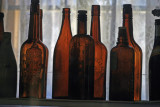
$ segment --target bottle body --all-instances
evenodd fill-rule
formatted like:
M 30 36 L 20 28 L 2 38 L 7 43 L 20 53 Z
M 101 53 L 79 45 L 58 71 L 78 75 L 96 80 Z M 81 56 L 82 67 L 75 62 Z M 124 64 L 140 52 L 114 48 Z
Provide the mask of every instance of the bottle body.
M 160 91 L 159 93 L 160 88 L 159 84 L 160 78 L 159 68 L 160 60 L 159 61 L 160 57 L 160 53 L 159 55 L 160 51 L 160 21 L 158 18 L 155 23 L 155 39 L 153 49 L 150 57 L 149 64 L 149 98 L 151 101 L 154 100 L 160 100 Z
M 16 98 L 17 81 L 17 66 L 15 57 L 12 49 L 11 42 L 11 33 L 4 32 L 2 36 L 4 36 L 1 38 L 3 38 L 0 45 L 0 87 L 1 85 L 0 92 L 0 98 Z
M 93 37 L 95 45 L 95 53 L 94 60 L 95 58 L 94 65 L 94 99 L 100 99 L 105 100 L 106 96 L 106 70 L 107 54 L 107 50 L 104 44 L 102 43 L 101 42 L 100 24 L 100 6 L 98 5 L 92 5 L 92 13 L 91 30 L 91 34 L 89 34 Z
M 87 100 L 93 99 L 94 93 L 94 49 L 95 49 L 94 45 L 94 41 L 91 36 L 90 36 L 86 34 L 87 30 L 87 26 L 86 21 L 87 21 L 87 17 L 86 15 L 87 11 L 81 10 L 79 11 L 78 12 L 78 34 L 74 36 L 71 40 L 69 48 L 69 92 L 69 98 L 72 99 L 82 99 L 80 100 L 89 99 Z
M 43 45 L 45 49 L 44 52 L 45 50 L 45 60 L 44 58 L 45 62 L 45 72 L 44 70 L 45 74 L 45 81 L 47 81 L 47 77 L 48 65 L 48 61 L 49 51 L 46 45 L 44 43 Z M 43 42 L 43 31 L 42 27 L 43 17 L 43 11 L 44 10 L 40 9 L 40 41 Z M 44 90 L 44 96 L 46 96 L 46 88 Z M 44 82 L 44 86 L 46 87 L 46 84 L 48 83 Z
M 125 6 L 124 4 L 123 13 L 123 26 L 126 27 L 128 40 L 129 46 L 131 46 L 134 50 L 135 59 L 134 60 L 134 101 L 140 101 L 141 99 L 141 90 L 142 74 L 142 51 L 138 44 L 135 41 L 133 37 L 133 30 L 132 15 L 132 9 L 130 4 L 126 4 Z
M 70 63 L 69 70 L 69 98 L 72 99 L 93 99 L 94 85 L 94 40 L 88 36 L 86 35 L 75 35 L 71 40 L 70 44 L 69 65 Z
M 128 44 L 126 33 L 126 29 L 120 27 L 119 30 L 119 36 L 118 40 L 117 45 L 116 47 L 112 48 L 110 58 L 111 61 L 110 66 L 110 91 L 109 98 L 110 100 L 125 101 L 134 101 L 134 52 L 133 48 L 131 48 Z
M 63 17 L 61 31 L 58 39 L 54 50 L 53 63 L 53 79 L 52 98 L 67 98 L 68 96 L 68 88 L 69 66 L 69 44 L 72 37 L 70 25 L 70 9 L 68 8 L 64 8 L 63 11 Z
M 22 98 L 45 98 L 46 92 L 46 74 L 47 74 L 45 70 L 45 57 L 46 53 L 45 52 L 45 48 L 41 42 L 26 41 L 22 46 L 21 48 L 20 59 L 20 90 L 19 97 Z
M 40 33 L 39 28 L 40 30 L 39 23 L 39 1 L 36 1 L 32 0 L 31 8 L 30 21 L 30 26 L 29 31 L 28 38 L 23 44 L 21 47 L 20 56 L 20 78 L 19 97 L 22 98 L 46 98 L 46 78 L 47 72 L 45 66 L 46 68 L 46 48 L 44 44 L 40 41 Z M 34 4 L 35 3 L 37 4 Z
M 111 58 L 110 73 L 110 91 L 109 98 L 110 100 L 127 101 L 133 101 L 134 99 L 134 67 L 134 50 L 132 48 L 128 47 L 119 47 L 117 46 L 111 50 L 111 55 L 110 60 Z

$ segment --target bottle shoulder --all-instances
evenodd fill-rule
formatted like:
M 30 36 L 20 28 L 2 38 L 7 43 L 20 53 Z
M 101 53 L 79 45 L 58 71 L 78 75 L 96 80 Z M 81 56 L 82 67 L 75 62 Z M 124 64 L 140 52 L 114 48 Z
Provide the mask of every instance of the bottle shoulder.
M 135 51 L 140 51 L 138 52 L 142 53 L 142 49 L 141 48 L 135 41 L 134 39 L 133 42 L 132 40 L 130 44 L 129 42 L 129 46 L 133 48 Z
M 24 52 L 26 52 L 26 50 L 30 49 L 35 46 L 39 46 L 37 47 L 42 51 L 47 50 L 45 49 L 49 50 L 48 49 L 41 41 L 37 41 L 27 40 L 22 44 L 21 49 L 21 53 Z
M 93 41 L 94 42 L 93 38 L 89 35 L 82 34 L 78 34 L 72 37 L 72 41 L 75 40 L 86 40 Z
M 111 51 L 112 52 L 129 52 L 134 53 L 134 49 L 132 47 L 128 46 L 116 46 L 112 48 Z

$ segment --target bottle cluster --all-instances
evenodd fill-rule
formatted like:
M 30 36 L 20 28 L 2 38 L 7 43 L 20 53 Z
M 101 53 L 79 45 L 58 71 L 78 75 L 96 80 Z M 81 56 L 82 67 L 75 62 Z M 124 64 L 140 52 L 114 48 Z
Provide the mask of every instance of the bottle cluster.
M 57 99 L 73 99 L 90 100 L 94 99 L 99 100 L 106 100 L 106 86 L 107 50 L 105 46 L 101 41 L 100 20 L 100 5 L 92 5 L 92 9 L 91 13 L 92 17 L 91 24 L 90 35 L 87 35 L 87 10 L 78 10 L 78 20 L 77 35 L 72 37 L 72 34 L 70 24 L 70 8 L 63 8 L 62 24 L 60 33 L 54 51 L 53 61 L 53 65 L 52 98 Z M 142 51 L 138 44 L 135 42 L 133 33 L 132 12 L 132 4 L 123 4 L 123 23 L 122 27 L 119 27 L 118 39 L 117 40 L 117 45 L 111 49 L 110 56 L 110 69 L 109 92 L 109 100 L 128 101 L 141 101 L 141 91 L 142 69 Z M 43 43 L 42 26 L 43 10 L 39 8 L 39 0 L 31 0 L 30 13 L 30 21 L 29 28 L 28 39 L 22 44 L 20 52 L 20 75 L 19 94 L 19 98 L 46 98 L 46 84 L 47 76 L 48 56 L 49 52 L 47 47 Z M 4 32 L 3 21 L 4 14 L 0 12 L 0 82 L 0 97 L 16 97 L 17 70 L 15 58 L 11 46 L 11 33 Z M 155 41 L 153 50 L 150 58 L 149 67 L 149 88 L 150 100 L 160 100 L 160 88 L 159 84 L 160 78 L 159 68 L 160 60 L 160 19 L 155 20 Z

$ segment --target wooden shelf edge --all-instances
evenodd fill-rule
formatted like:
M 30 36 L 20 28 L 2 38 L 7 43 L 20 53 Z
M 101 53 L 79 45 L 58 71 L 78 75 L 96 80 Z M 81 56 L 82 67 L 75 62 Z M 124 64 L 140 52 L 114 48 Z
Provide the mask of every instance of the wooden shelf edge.
M 38 106 L 50 106 L 67 107 L 135 107 L 136 104 L 136 107 L 143 107 L 147 105 L 147 107 L 160 106 L 160 101 L 140 101 L 136 102 L 132 101 L 110 101 L 94 100 L 74 100 L 58 99 L 21 99 L 15 98 L 17 99 L 0 99 L 0 105 L 21 105 Z

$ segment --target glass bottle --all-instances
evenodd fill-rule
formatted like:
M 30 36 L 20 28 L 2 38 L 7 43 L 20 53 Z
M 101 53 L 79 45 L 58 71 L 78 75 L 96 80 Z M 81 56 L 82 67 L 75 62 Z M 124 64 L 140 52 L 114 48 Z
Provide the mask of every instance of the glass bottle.
M 15 57 L 13 51 L 11 43 L 11 33 L 9 32 L 4 32 L 4 21 L 3 23 L 4 14 L 0 12 L 0 98 L 16 98 L 17 81 L 17 66 Z
M 86 16 L 87 11 L 81 10 L 79 10 L 78 13 L 78 34 L 74 36 L 71 40 L 69 48 L 69 98 L 72 99 L 93 99 L 94 89 L 94 47 L 94 41 L 91 36 L 87 35 L 87 14 Z
M 142 51 L 141 49 L 135 41 L 133 35 L 133 30 L 132 15 L 132 9 L 131 4 L 124 4 L 123 7 L 123 26 L 125 26 L 126 27 L 128 40 L 129 46 L 131 46 L 134 50 L 135 57 L 134 61 L 135 59 L 134 68 L 134 101 L 140 101 L 141 99 L 141 88 L 142 72 Z
M 29 30 L 28 39 L 22 44 L 20 54 L 20 78 L 19 97 L 22 98 L 45 98 L 46 92 L 46 77 L 47 71 L 45 70 L 46 60 L 46 50 L 45 46 L 40 40 L 40 29 L 39 24 L 40 20 L 39 11 L 40 13 L 39 6 L 39 0 L 31 0 L 30 19 Z
M 43 44 L 45 48 L 45 54 L 46 52 L 45 59 L 45 74 L 46 72 L 45 77 L 46 75 L 45 79 L 46 79 L 45 81 L 47 81 L 47 74 L 48 66 L 48 61 L 49 51 L 46 45 L 44 44 Z M 42 22 L 43 15 L 43 11 L 44 10 L 40 9 L 40 39 L 42 43 L 43 41 L 43 35 Z M 44 96 L 46 96 L 46 89 L 45 87 Z M 46 82 L 44 82 L 44 86 L 46 86 Z
M 94 65 L 94 98 L 97 99 L 101 99 L 105 100 L 106 98 L 106 70 L 107 54 L 107 50 L 105 46 L 101 41 L 100 24 L 100 5 L 92 5 L 92 11 L 91 15 L 92 13 L 91 27 L 91 31 L 90 35 L 93 37 L 95 45 L 95 56 L 94 60 L 95 58 Z
M 159 70 L 160 71 L 159 67 L 160 63 L 160 19 L 156 19 L 155 22 L 155 37 L 153 49 L 150 57 L 149 64 L 149 99 L 152 100 L 160 100 L 160 91 L 159 93 L 160 88 L 159 84 L 160 80 L 160 74 Z
M 110 60 L 111 61 L 110 66 L 110 81 L 109 98 L 110 100 L 127 101 L 133 101 L 134 99 L 134 49 L 131 47 L 129 45 L 126 34 L 126 28 L 124 27 L 119 27 L 119 35 L 118 39 L 117 46 L 111 49 Z
M 61 30 L 54 50 L 53 63 L 53 81 L 52 94 L 52 98 L 67 98 L 68 96 L 68 90 L 69 68 L 69 44 L 72 37 L 72 35 L 70 25 L 70 9 L 68 8 L 63 8 L 63 14 Z

